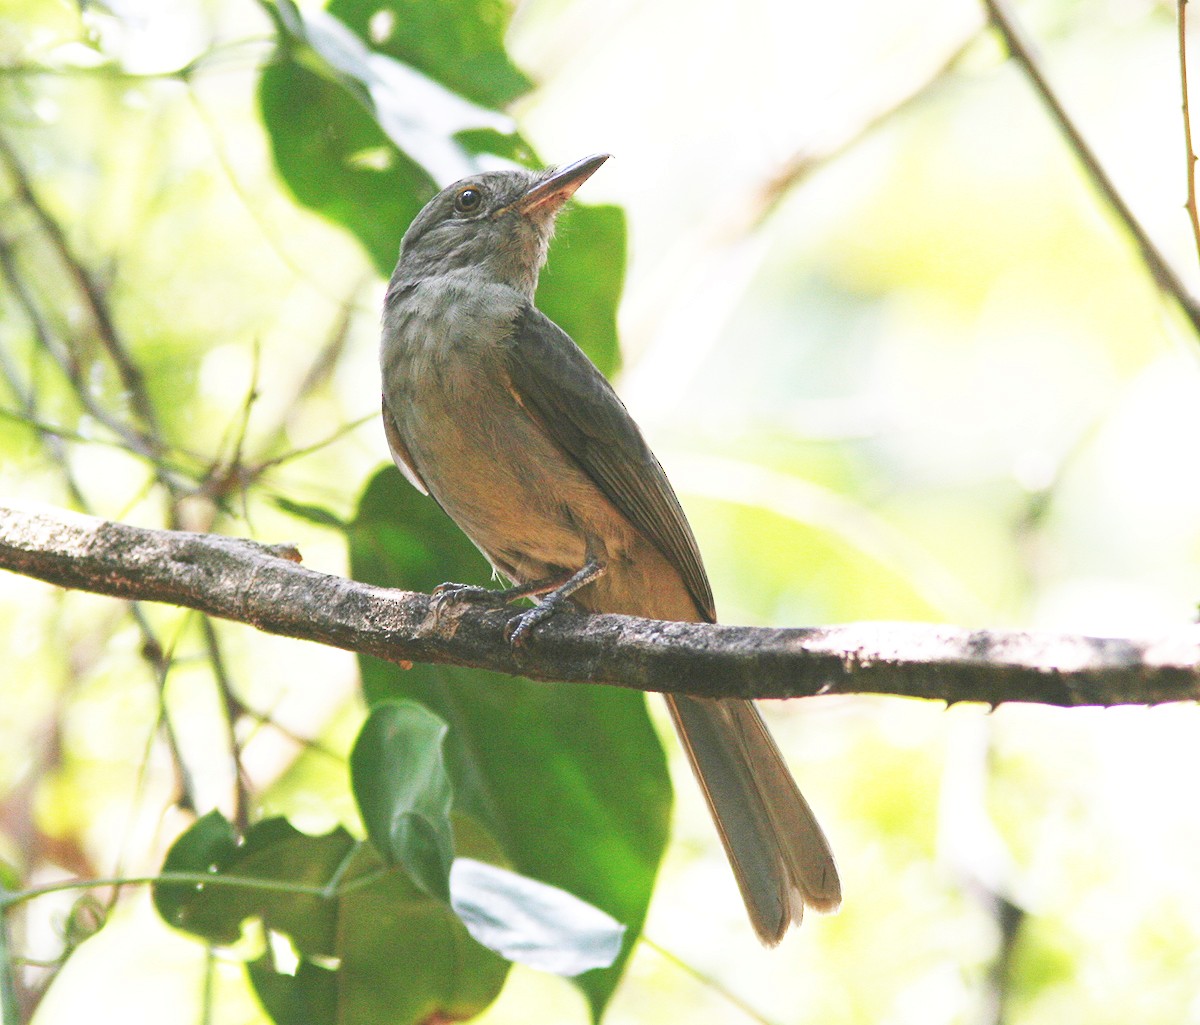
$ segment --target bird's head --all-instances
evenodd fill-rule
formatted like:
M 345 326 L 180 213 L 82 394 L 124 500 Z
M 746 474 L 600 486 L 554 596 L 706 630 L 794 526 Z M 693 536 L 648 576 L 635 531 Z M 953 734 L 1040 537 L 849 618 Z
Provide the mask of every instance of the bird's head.
M 559 169 L 552 168 L 539 172 L 518 169 L 482 173 L 465 178 L 440 191 L 417 215 L 403 238 L 400 259 L 392 281 L 408 282 L 469 269 L 482 274 L 489 281 L 506 284 L 532 297 L 553 231 L 556 215 L 576 190 L 609 158 L 607 154 L 596 154 Z

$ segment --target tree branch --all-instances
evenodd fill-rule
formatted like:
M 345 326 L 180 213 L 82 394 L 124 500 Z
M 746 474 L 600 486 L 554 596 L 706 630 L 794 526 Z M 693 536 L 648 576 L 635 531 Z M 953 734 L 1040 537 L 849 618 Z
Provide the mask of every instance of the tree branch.
M 460 607 L 434 615 L 427 595 L 369 586 L 301 567 L 295 549 L 215 535 L 146 529 L 60 511 L 0 506 L 0 567 L 65 587 L 134 600 L 167 602 L 250 625 L 264 631 L 309 640 L 402 663 L 412 661 L 452 663 L 545 680 L 609 683 L 637 689 L 709 696 L 780 698 L 832 693 L 882 693 L 949 701 L 1036 702 L 1065 706 L 1157 703 L 1200 698 L 1200 626 L 1189 626 L 1161 639 L 1141 640 L 977 630 L 908 623 L 778 629 L 652 621 L 615 615 L 560 615 L 541 626 L 522 649 L 513 649 L 502 637 L 511 610 L 489 606 Z
M 1052 87 L 1043 69 L 1035 47 L 1010 9 L 1007 0 L 982 0 L 991 22 L 1001 36 L 1010 55 L 1029 81 L 1091 181 L 1132 238 L 1142 258 L 1159 287 L 1173 297 L 1195 332 L 1200 336 L 1200 301 L 1190 291 L 1171 263 L 1151 238 L 1149 232 L 1133 212 Z

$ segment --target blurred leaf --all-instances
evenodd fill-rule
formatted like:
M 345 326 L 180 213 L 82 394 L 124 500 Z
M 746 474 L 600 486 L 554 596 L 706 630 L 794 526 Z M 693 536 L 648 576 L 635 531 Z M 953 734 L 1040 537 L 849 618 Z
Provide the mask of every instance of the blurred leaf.
M 332 0 L 327 10 L 364 39 L 371 40 L 378 51 L 409 65 L 464 97 L 493 108 L 502 108 L 530 89 L 531 82 L 510 62 L 503 43 L 513 7 L 507 0 L 442 0 L 432 4 L 422 0 Z
M 526 90 L 530 84 L 510 63 L 501 44 L 509 7 L 493 0 L 453 0 L 443 3 L 335 1 L 327 11 L 299 11 L 290 0 L 269 5 L 282 42 L 277 58 L 264 69 L 259 88 L 260 107 L 280 175 L 300 202 L 350 231 L 363 244 L 380 275 L 391 275 L 405 229 L 437 188 L 482 168 L 485 154 L 535 166 L 540 162 L 505 116 L 475 104 L 504 105 Z M 626 235 L 623 213 L 617 207 L 572 205 L 560 216 L 558 236 L 538 291 L 538 306 L 569 333 L 607 375 L 618 366 L 616 312 L 624 276 Z M 367 43 L 383 13 L 391 31 L 373 49 Z
M 493 129 L 479 128 L 459 132 L 456 136 L 457 141 L 473 154 L 491 154 L 525 167 L 536 168 L 541 166 L 540 161 L 528 143 L 519 134 L 503 134 Z
M 246 965 L 247 973 L 257 996 L 270 1017 L 278 1025 L 316 1025 L 337 1021 L 337 971 L 306 960 L 300 962 L 294 975 L 278 972 L 269 952 L 261 958 Z
M 457 141 L 458 134 L 481 128 L 502 139 L 513 134 L 511 120 L 495 111 L 478 106 L 387 53 L 374 50 L 333 14 L 315 9 L 301 12 L 291 0 L 265 5 L 275 20 L 280 44 L 276 59 L 264 69 L 259 88 L 260 107 L 280 174 L 299 201 L 345 227 L 363 243 L 381 275 L 390 274 L 404 229 L 438 187 L 479 169 L 478 150 Z M 348 3 L 343 11 L 363 24 L 387 5 Z M 440 16 L 448 32 L 456 25 Z
M 421 705 L 411 701 L 388 701 L 376 705 L 362 728 L 350 758 L 352 786 L 370 840 L 388 863 L 401 865 L 424 892 L 445 902 L 450 899 L 449 875 L 454 854 L 450 817 L 452 790 L 442 754 L 447 725 Z
M 215 809 L 199 819 L 176 840 L 168 853 L 163 866 L 163 873 L 179 872 L 198 873 L 215 872 L 237 854 L 239 839 L 231 823 Z M 205 936 L 215 942 L 235 943 L 240 933 L 240 917 L 231 929 L 224 929 L 228 916 L 220 916 L 214 921 L 189 922 L 198 894 L 204 892 L 198 884 L 160 883 L 153 888 L 153 899 L 158 913 L 167 923 Z
M 436 190 L 432 178 L 409 158 L 392 146 L 370 113 L 345 90 L 292 60 L 282 59 L 264 68 L 259 87 L 259 102 L 279 173 L 299 202 L 345 228 L 361 242 L 380 275 L 389 275 L 398 255 L 400 239 L 409 222 Z M 387 159 L 375 164 L 354 160 L 356 154 L 381 151 Z
M 612 376 L 619 368 L 620 359 L 616 315 L 625 273 L 626 231 L 624 212 L 615 206 L 586 206 L 571 202 L 559 217 L 555 243 L 540 279 L 536 300 L 537 307 L 570 335 L 606 376 Z
M 362 845 L 347 875 L 341 906 L 344 919 L 340 945 L 342 1000 L 340 1025 L 380 1022 L 389 1025 L 412 1022 L 451 1021 L 474 1017 L 495 1000 L 507 975 L 510 963 L 472 939 L 459 918 L 448 905 L 422 894 L 402 870 L 387 871 L 361 889 L 354 884 L 384 869 L 378 854 L 370 845 Z
M 477 941 L 512 960 L 561 975 L 575 975 L 592 968 L 610 966 L 619 953 L 624 927 L 608 915 L 560 889 L 474 859 L 453 859 L 454 842 L 450 819 L 452 792 L 443 757 L 446 724 L 418 703 L 404 699 L 377 703 L 362 729 L 350 758 L 353 789 L 371 841 L 387 862 L 403 867 L 418 887 L 431 896 L 450 904 Z
M 343 88 L 374 115 L 376 121 L 396 147 L 421 165 L 432 178 L 447 183 L 477 168 L 470 152 L 455 139 L 458 133 L 482 127 L 510 135 L 515 130 L 510 119 L 494 110 L 474 103 L 404 61 L 366 45 L 367 34 L 358 35 L 334 13 L 315 8 L 302 11 L 290 0 L 276 0 L 277 23 L 282 44 L 291 57 Z M 440 18 L 438 28 L 456 28 L 454 21 Z M 355 14 L 363 4 L 346 4 Z M 377 15 L 386 9 L 377 4 L 372 4 Z M 472 17 L 472 12 L 464 9 L 459 16 Z
M 181 837 L 167 857 L 172 869 L 266 881 L 271 887 L 182 884 L 158 884 L 154 898 L 161 914 L 165 891 L 171 924 L 213 942 L 227 944 L 238 940 L 245 919 L 259 918 L 266 929 L 288 936 L 301 959 L 295 975 L 276 971 L 268 956 L 246 967 L 264 1006 L 280 1025 L 393 1025 L 473 1017 L 496 998 L 507 972 L 509 963 L 473 940 L 450 907 L 420 891 L 401 867 L 389 868 L 373 846 L 356 841 L 341 828 L 322 836 L 306 836 L 281 819 L 266 820 L 252 827 L 239 845 L 231 826 L 212 812 Z M 495 857 L 495 847 L 478 831 L 464 830 L 464 849 L 483 857 Z M 289 882 L 327 891 L 320 895 L 292 890 L 277 884 Z
M 543 684 L 444 665 L 416 665 L 410 671 L 363 656 L 360 662 L 366 696 L 372 704 L 402 696 L 421 701 L 449 724 L 445 755 L 454 787 L 456 812 L 465 812 L 485 825 L 518 872 L 566 890 L 628 925 L 626 948 L 612 968 L 587 973 L 577 980 L 598 1016 L 618 981 L 633 938 L 640 932 L 667 837 L 671 795 L 663 752 L 648 717 L 642 695 L 612 687 Z M 432 501 L 419 495 L 390 467 L 376 475 L 364 493 L 349 536 L 353 577 L 363 582 L 426 591 L 445 579 L 486 584 L 486 566 L 479 554 Z
M 212 811 L 184 833 L 169 852 L 163 870 L 220 875 L 322 888 L 340 874 L 358 844 L 343 828 L 318 837 L 302 834 L 282 818 L 267 819 L 253 826 L 240 843 L 231 824 Z M 161 916 L 172 925 L 219 944 L 233 944 L 240 936 L 242 922 L 251 917 L 260 918 L 266 927 L 289 934 L 299 950 L 333 957 L 336 946 L 335 905 L 326 897 L 275 886 L 262 889 L 240 886 L 165 883 L 155 886 L 155 904 Z
M 460 858 L 455 861 L 450 879 L 452 906 L 476 940 L 513 961 L 559 975 L 574 976 L 591 969 L 609 967 L 620 953 L 625 927 L 610 916 L 561 889 L 473 859 Z
M 1078 970 L 1073 938 L 1063 930 L 1061 923 L 1035 917 L 1023 919 L 1014 943 L 1007 980 L 1014 1008 L 1024 1008 L 1046 993 L 1067 985 Z
M 298 502 L 281 495 L 275 495 L 273 499 L 275 506 L 296 517 L 317 525 L 344 530 L 346 526 L 345 521 L 324 507 L 313 504 Z

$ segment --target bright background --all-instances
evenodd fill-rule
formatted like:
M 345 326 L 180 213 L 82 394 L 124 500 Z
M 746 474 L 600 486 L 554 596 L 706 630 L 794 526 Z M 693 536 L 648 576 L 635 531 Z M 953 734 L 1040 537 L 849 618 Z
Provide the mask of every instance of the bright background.
M 680 493 L 701 543 L 724 621 L 784 625 L 899 619 L 1124 635 L 1154 634 L 1193 621 L 1200 589 L 1200 346 L 1136 253 L 970 0 L 838 3 L 534 0 L 518 6 L 508 38 L 512 58 L 538 85 L 511 113 L 540 154 L 558 163 L 600 150 L 616 154 L 580 197 L 624 206 L 631 231 L 619 387 Z M 847 901 L 837 917 L 813 919 L 772 953 L 755 944 L 711 826 L 675 746 L 676 832 L 641 946 L 607 1021 L 754 1021 L 726 992 L 772 1023 L 1200 1022 L 1200 716 L 1193 707 L 1105 710 L 961 707 L 853 696 L 769 707 L 779 741 L 835 846 Z M 297 206 L 275 176 L 252 96 L 266 19 L 246 1 L 116 0 L 89 6 L 83 24 L 131 76 L 89 73 L 75 6 L 58 0 L 0 0 L 0 130 L 24 139 L 41 195 L 109 285 L 131 333 L 154 332 L 155 366 L 177 388 L 182 429 L 202 452 L 226 436 L 257 387 L 248 436 L 279 429 L 293 447 L 318 442 L 377 408 L 377 314 L 383 285 L 352 238 Z M 67 875 L 153 872 L 177 830 L 167 760 L 152 739 L 160 697 L 139 656 L 140 636 L 117 603 L 0 577 L 0 822 L 9 861 L 41 883 Z M 1039 0 L 1019 9 L 1060 92 L 1120 189 L 1185 279 L 1199 290 L 1196 245 L 1188 229 L 1174 5 L 1125 0 L 1094 4 Z M 135 898 L 65 964 L 35 1020 L 72 1022 L 104 1005 L 123 1023 L 201 1020 L 204 960 Z M 223 632 L 241 696 L 295 733 L 344 751 L 363 715 L 350 656 L 232 629 Z M 266 802 L 321 827 L 348 813 L 338 760 L 309 757 L 295 770 L 296 745 L 265 726 L 246 754 Z M 374 420 L 273 473 L 268 489 L 348 515 L 364 481 L 388 456 Z M 160 526 L 142 463 L 109 446 L 76 444 L 70 465 L 96 514 Z M 220 804 L 231 782 L 205 725 L 219 722 L 203 665 L 170 676 L 168 699 L 195 714 L 186 738 L 201 793 Z M 518 968 L 487 1022 L 584 1021 L 584 1003 L 567 983 Z M 66 505 L 71 501 L 32 432 L 1 427 L 0 494 Z M 259 500 L 245 508 L 240 533 L 299 544 L 311 568 L 347 572 L 341 539 Z M 74 895 L 39 901 L 21 938 L 32 957 L 58 956 Z M 232 963 L 215 972 L 221 1021 L 260 1021 Z M 343 347 L 324 387 L 297 406 L 298 375 L 345 324 Z M 0 353 L 23 367 L 29 325 L 0 306 Z M 997 896 L 1023 909 L 1014 945 L 1004 944 Z M 812 154 L 819 163 L 791 188 L 776 188 L 783 171 Z M 183 631 L 177 610 L 148 609 L 164 638 Z M 19 239 L 32 225 L 0 212 L 0 238 Z M 215 49 L 189 80 L 157 77 Z M 48 258 L 38 283 L 57 288 Z M 197 499 L 194 527 L 211 512 Z

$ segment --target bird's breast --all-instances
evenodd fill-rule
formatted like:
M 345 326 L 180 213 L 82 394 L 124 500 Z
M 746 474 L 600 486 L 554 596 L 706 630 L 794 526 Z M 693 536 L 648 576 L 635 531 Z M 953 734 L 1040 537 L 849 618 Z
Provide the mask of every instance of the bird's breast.
M 509 315 L 499 303 L 453 302 L 440 295 L 436 301 L 395 303 L 385 320 L 382 366 L 386 405 L 416 470 L 434 498 L 500 572 L 519 583 L 575 572 L 593 555 L 608 565 L 606 575 L 576 596 L 587 608 L 672 619 L 695 619 L 699 616 L 678 572 L 620 512 L 586 473 L 552 438 L 541 421 L 523 403 L 509 375 L 505 344 L 519 305 L 514 303 Z
M 504 306 L 449 301 L 393 310 L 391 324 L 386 324 L 382 371 L 388 408 L 422 479 L 438 502 L 498 568 L 520 580 L 546 575 L 545 570 L 583 565 L 588 529 L 615 533 L 610 520 L 615 512 L 592 483 L 551 439 L 520 402 L 506 370 L 504 345 L 517 307 L 506 318 Z

